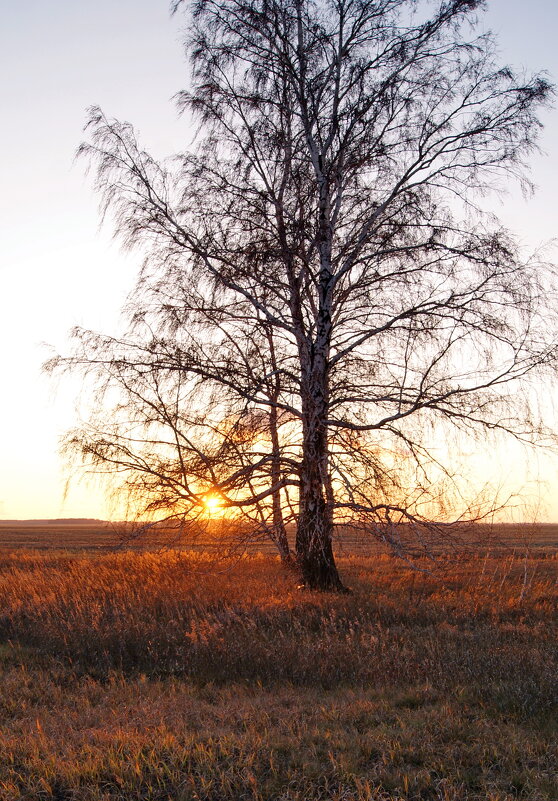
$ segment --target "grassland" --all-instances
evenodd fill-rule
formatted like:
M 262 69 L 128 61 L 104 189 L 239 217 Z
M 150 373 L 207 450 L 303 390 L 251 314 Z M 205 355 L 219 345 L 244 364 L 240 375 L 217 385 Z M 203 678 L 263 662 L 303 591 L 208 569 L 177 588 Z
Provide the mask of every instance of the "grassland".
M 341 571 L 354 593 L 338 597 L 298 591 L 295 579 L 269 554 L 216 563 L 201 553 L 106 553 L 17 550 L 0 550 L 0 799 L 19 799 L 265 801 L 417 801 L 508 800 L 555 801 L 558 797 L 558 560 L 555 552 L 540 547 L 524 554 L 507 550 L 442 558 L 434 575 L 408 571 L 401 562 L 383 555 L 342 557 Z

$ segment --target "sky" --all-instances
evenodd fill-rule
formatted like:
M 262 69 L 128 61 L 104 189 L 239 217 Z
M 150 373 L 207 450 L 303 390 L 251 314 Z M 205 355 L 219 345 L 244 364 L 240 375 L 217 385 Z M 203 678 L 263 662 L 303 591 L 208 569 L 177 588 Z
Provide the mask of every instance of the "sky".
M 79 517 L 108 517 L 111 511 L 98 487 L 73 481 L 66 494 L 66 471 L 58 450 L 61 436 L 75 421 L 76 383 L 55 384 L 41 373 L 41 365 L 52 352 L 68 352 L 68 333 L 75 324 L 110 333 L 117 328 L 122 305 L 133 283 L 140 256 L 123 255 L 108 229 L 100 228 L 97 201 L 82 162 L 74 160 L 89 105 L 100 105 L 107 114 L 134 123 L 146 148 L 160 158 L 184 148 L 191 135 L 186 119 L 180 119 L 171 99 L 187 82 L 187 67 L 181 45 L 183 18 L 170 16 L 168 0 L 57 0 L 0 1 L 0 181 L 0 351 L 2 366 L 0 385 L 0 519 Z M 530 71 L 545 69 L 558 81 L 558 51 L 554 40 L 558 24 L 558 5 L 555 0 L 488 0 L 482 26 L 498 33 L 502 60 Z M 534 198 L 524 199 L 517 188 L 495 206 L 503 221 L 518 234 L 526 247 L 533 249 L 558 235 L 558 110 L 544 115 L 543 154 L 532 159 L 532 176 L 539 189 Z M 493 456 L 489 470 L 506 476 L 512 462 L 518 485 L 528 482 L 528 494 L 543 518 L 558 521 L 558 455 L 532 458 L 529 476 L 516 466 L 523 454 L 512 449 Z M 538 487 L 538 474 L 546 480 Z

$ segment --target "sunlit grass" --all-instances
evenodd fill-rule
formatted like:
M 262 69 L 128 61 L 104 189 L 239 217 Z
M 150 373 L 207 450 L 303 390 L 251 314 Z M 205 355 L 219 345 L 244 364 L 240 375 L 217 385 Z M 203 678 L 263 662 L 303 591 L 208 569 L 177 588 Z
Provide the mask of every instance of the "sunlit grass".
M 558 702 L 557 559 L 543 556 L 446 559 L 435 576 L 409 571 L 400 562 L 386 557 L 344 559 L 340 567 L 354 594 L 340 597 L 297 591 L 295 581 L 273 557 L 252 557 L 217 564 L 203 554 L 154 553 L 90 556 L 22 552 L 0 556 L 1 686 L 0 799 L 182 799 L 278 801 L 363 801 L 367 799 L 469 799 L 553 801 L 558 798 L 556 725 Z

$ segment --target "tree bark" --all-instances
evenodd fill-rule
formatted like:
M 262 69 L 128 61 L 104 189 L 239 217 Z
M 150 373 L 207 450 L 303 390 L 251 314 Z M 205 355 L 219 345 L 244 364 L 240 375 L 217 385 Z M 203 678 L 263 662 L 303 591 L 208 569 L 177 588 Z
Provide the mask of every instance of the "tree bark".
M 323 169 L 323 160 L 312 140 L 308 128 L 308 141 L 316 174 L 319 197 L 318 234 L 317 238 L 320 257 L 320 269 L 318 285 L 318 307 L 316 321 L 316 334 L 309 349 L 301 353 L 301 390 L 303 433 L 303 451 L 300 480 L 299 514 L 296 547 L 297 557 L 305 585 L 310 589 L 329 591 L 345 591 L 337 570 L 333 553 L 333 508 L 328 494 L 329 482 L 328 437 L 330 348 L 331 344 L 333 271 L 331 262 L 333 227 L 331 223 L 330 188 Z
M 326 493 L 327 479 L 322 471 L 328 460 L 327 424 L 325 414 L 327 407 L 326 399 L 327 393 L 323 390 L 311 392 L 303 404 L 307 406 L 303 414 L 304 427 L 303 450 L 300 473 L 299 513 L 296 540 L 296 553 L 304 584 L 308 589 L 342 592 L 346 590 L 340 579 L 335 562 L 332 545 L 333 535 L 333 513 Z
M 321 473 L 319 456 L 317 452 L 321 446 L 318 436 L 313 443 L 307 443 L 301 467 L 299 513 L 296 542 L 297 559 L 306 588 L 327 591 L 344 591 L 345 589 L 340 579 L 335 562 L 332 545 L 333 531 L 333 523 L 331 511 L 324 495 L 324 487 Z
M 268 342 L 270 363 L 272 374 L 269 387 L 270 408 L 269 413 L 269 428 L 272 451 L 271 476 L 271 486 L 276 488 L 272 495 L 272 538 L 279 552 L 282 563 L 289 566 L 293 566 L 293 560 L 284 522 L 282 506 L 280 485 L 281 479 L 281 447 L 279 433 L 279 425 L 278 404 L 281 392 L 280 374 L 278 368 L 272 330 L 269 326 L 265 326 L 266 337 Z
M 284 564 L 291 565 L 293 561 L 288 540 L 283 517 L 281 501 L 281 490 L 277 489 L 273 492 L 272 499 L 272 518 L 273 532 L 272 536 L 278 549 L 281 560 Z M 272 445 L 272 450 L 273 456 L 271 470 L 271 485 L 275 487 L 279 487 L 281 476 L 280 451 L 279 433 L 278 432 L 277 407 L 272 405 L 269 417 L 269 422 Z

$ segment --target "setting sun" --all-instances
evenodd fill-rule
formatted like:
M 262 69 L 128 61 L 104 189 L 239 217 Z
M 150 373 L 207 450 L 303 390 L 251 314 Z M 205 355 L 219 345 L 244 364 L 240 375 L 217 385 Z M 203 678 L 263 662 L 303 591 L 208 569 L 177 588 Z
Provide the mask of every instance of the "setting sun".
M 222 500 L 219 496 L 213 495 L 209 495 L 204 498 L 204 505 L 207 512 L 210 513 L 214 512 L 222 508 Z

